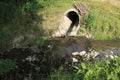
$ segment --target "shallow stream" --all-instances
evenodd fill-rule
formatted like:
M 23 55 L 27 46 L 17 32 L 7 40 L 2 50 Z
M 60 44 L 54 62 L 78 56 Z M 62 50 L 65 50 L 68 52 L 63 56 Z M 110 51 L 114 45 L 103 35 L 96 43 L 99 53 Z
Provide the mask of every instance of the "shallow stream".
M 91 49 L 93 49 L 97 51 L 102 54 L 120 54 L 120 40 L 96 40 L 88 39 L 84 37 L 67 37 L 63 38 L 57 38 L 51 39 L 51 44 L 54 45 L 55 48 L 53 50 L 53 55 L 54 53 L 56 57 L 56 55 L 59 56 L 64 56 L 64 54 L 68 56 L 72 54 L 70 53 L 76 52 L 80 52 L 84 50 L 87 51 Z

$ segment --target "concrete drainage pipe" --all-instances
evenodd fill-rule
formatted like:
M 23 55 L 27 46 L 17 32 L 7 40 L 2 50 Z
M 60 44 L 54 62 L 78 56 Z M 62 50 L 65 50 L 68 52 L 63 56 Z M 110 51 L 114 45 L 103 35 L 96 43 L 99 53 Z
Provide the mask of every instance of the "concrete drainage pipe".
M 64 14 L 63 18 L 59 26 L 57 31 L 56 31 L 54 35 L 53 33 L 53 36 L 58 37 L 67 36 L 65 35 L 72 36 L 76 36 L 77 34 L 78 29 L 79 31 L 80 25 L 80 15 L 78 11 L 79 10 L 77 10 L 74 8 L 67 10 Z

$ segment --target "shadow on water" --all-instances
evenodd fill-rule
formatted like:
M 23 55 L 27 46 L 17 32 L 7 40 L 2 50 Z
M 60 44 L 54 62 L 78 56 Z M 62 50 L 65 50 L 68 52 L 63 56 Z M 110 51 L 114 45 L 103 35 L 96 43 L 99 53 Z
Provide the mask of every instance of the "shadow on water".
M 85 37 L 81 37 L 83 36 L 79 37 L 71 37 L 59 38 L 55 38 L 51 40 L 52 44 L 53 44 L 58 47 L 61 47 L 59 46 L 63 47 L 72 46 L 74 44 L 84 49 L 85 51 L 87 48 L 91 48 L 97 50 L 102 50 L 115 49 L 116 47 L 116 49 L 120 48 L 120 41 L 118 40 L 95 40 L 89 39 Z
M 101 56 L 102 54 L 104 58 L 104 55 L 110 55 L 119 54 L 120 52 L 120 44 L 119 40 L 94 40 L 88 39 L 85 37 L 66 37 L 64 38 L 55 38 L 50 41 L 54 46 L 52 53 L 52 55 L 53 59 L 57 60 L 58 59 L 61 57 L 66 57 L 64 56 L 71 57 L 72 55 L 73 54 L 71 53 L 84 51 L 89 52 L 90 50 L 94 50 L 100 53 Z

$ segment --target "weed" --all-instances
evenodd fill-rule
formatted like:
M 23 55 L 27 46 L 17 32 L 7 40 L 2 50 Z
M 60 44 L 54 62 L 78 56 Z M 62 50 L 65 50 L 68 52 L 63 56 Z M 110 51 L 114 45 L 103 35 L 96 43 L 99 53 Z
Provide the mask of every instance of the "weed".
M 87 63 L 83 62 L 82 63 L 75 66 L 73 66 L 73 72 L 71 73 L 67 72 L 67 74 L 65 71 L 63 72 L 58 71 L 55 73 L 49 76 L 51 77 L 46 79 L 47 80 L 67 80 L 65 79 L 72 80 L 80 80 L 78 79 L 83 80 L 118 80 L 120 79 L 119 74 L 120 76 L 120 65 L 119 67 L 120 63 L 120 57 L 113 60 L 109 59 L 104 59 L 97 61 L 93 62 L 95 63 L 91 62 Z
M 15 64 L 15 62 L 9 59 L 3 60 L 5 59 L 0 59 L 0 74 L 3 74 L 4 72 L 4 74 L 10 71 L 11 69 Z

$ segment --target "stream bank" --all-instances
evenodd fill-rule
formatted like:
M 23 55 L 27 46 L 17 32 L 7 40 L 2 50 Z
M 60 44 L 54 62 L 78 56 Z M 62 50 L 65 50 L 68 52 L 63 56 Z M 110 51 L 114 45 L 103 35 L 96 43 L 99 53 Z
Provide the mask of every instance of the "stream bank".
M 114 53 L 115 55 L 120 53 L 120 44 L 119 40 L 112 40 L 114 41 L 107 40 L 103 41 L 91 40 L 84 37 L 65 37 L 63 38 L 56 38 L 48 40 L 48 44 L 45 45 L 47 46 L 40 47 L 36 46 L 32 46 L 17 48 L 12 48 L 4 52 L 1 52 L 0 55 L 0 59 L 7 60 L 5 59 L 9 59 L 16 62 L 15 63 L 15 64 L 10 70 L 7 74 L 0 74 L 0 79 L 3 80 L 10 80 L 8 79 L 17 80 L 23 80 L 31 75 L 32 78 L 40 78 L 41 75 L 45 76 L 49 75 L 53 68 L 58 69 L 61 67 L 62 70 L 64 70 L 64 68 L 70 68 L 73 64 L 74 63 L 78 63 L 78 65 L 81 61 L 85 61 L 88 60 L 88 61 L 104 58 L 112 58 L 111 55 L 114 57 Z M 78 54 L 79 52 L 79 56 Z M 19 73 L 19 77 L 18 75 Z M 89 57 L 91 58 L 88 58 Z

